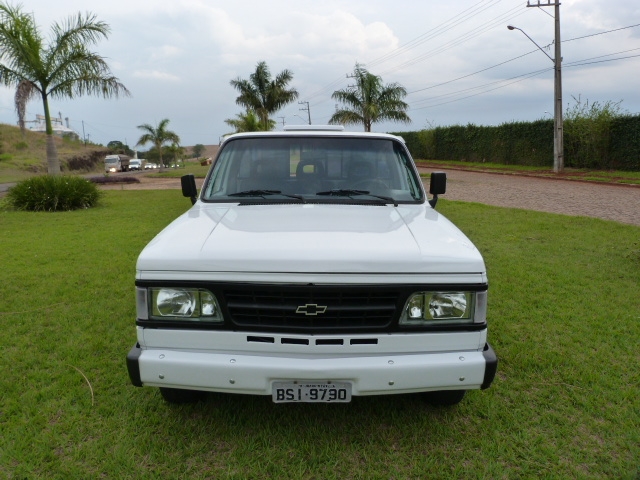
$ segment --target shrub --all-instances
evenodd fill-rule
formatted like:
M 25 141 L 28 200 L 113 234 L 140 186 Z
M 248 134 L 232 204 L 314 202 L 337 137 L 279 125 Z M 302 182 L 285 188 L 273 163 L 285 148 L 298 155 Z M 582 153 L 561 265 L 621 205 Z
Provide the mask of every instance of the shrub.
M 86 171 L 88 172 L 94 170 L 98 164 L 102 164 L 104 161 L 105 151 L 92 151 L 81 155 L 74 156 L 68 159 L 65 166 L 72 171 Z
M 106 175 L 101 177 L 95 177 L 89 178 L 89 181 L 96 184 L 107 184 L 122 183 L 129 184 L 136 183 L 140 183 L 140 180 L 137 178 L 129 176 L 121 176 L 111 177 Z
M 96 185 L 80 177 L 43 175 L 43 176 L 33 177 L 18 183 L 7 192 L 7 201 L 10 206 L 18 210 L 39 211 L 65 211 L 91 207 L 96 205 L 101 195 Z

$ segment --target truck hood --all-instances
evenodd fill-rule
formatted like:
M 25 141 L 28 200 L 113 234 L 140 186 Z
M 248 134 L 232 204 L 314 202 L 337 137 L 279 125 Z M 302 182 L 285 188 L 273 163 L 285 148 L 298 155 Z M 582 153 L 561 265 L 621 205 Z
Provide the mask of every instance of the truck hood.
M 357 273 L 361 274 L 416 273 L 485 273 L 485 267 L 481 255 L 469 239 L 449 221 L 426 204 L 397 206 L 333 204 L 276 204 L 264 205 L 208 204 L 199 202 L 169 225 L 150 242 L 137 259 L 138 273 L 167 272 L 310 273 L 319 274 Z

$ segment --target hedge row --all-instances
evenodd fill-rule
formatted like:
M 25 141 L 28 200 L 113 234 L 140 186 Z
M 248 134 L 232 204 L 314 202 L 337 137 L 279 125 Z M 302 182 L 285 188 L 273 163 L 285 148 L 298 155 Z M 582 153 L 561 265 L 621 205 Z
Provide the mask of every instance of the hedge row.
M 494 127 L 478 126 L 471 124 L 464 126 L 459 125 L 412 132 L 400 132 L 394 133 L 403 137 L 414 159 L 452 160 L 533 166 L 546 166 L 551 168 L 553 164 L 553 120 L 545 119 L 532 122 L 513 122 Z M 640 115 L 614 117 L 605 129 L 593 129 L 593 134 L 589 130 L 589 124 L 574 125 L 569 120 L 564 123 L 565 167 L 640 171 Z

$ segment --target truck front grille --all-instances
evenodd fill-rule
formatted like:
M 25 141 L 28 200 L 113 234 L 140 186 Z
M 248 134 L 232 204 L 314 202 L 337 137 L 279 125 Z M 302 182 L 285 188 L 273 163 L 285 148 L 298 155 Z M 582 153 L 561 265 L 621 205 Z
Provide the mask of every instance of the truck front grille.
M 223 296 L 232 321 L 238 327 L 261 329 L 278 329 L 296 331 L 306 331 L 381 330 L 389 327 L 396 315 L 400 292 L 363 287 L 343 287 L 338 288 L 311 286 L 307 287 L 275 286 L 261 287 L 252 286 L 245 288 L 224 290 Z

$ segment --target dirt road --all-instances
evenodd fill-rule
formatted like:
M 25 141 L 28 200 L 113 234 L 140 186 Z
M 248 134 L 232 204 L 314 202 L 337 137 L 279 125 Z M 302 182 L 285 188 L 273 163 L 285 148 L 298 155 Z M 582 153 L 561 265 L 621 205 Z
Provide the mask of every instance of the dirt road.
M 571 215 L 593 217 L 640 226 L 640 187 L 608 184 L 590 183 L 568 180 L 561 180 L 513 175 L 496 174 L 438 169 L 447 173 L 447 194 L 442 198 L 500 206 Z M 428 173 L 432 170 L 421 168 L 422 173 Z

